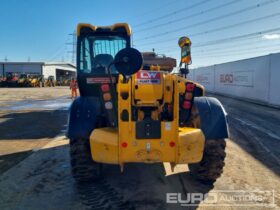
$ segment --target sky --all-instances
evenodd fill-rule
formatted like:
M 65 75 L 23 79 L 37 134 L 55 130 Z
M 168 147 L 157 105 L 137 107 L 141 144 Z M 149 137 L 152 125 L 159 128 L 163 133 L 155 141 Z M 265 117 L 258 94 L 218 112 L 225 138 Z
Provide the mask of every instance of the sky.
M 156 53 L 173 57 L 178 59 L 180 55 L 180 49 L 177 43 L 180 36 L 189 36 L 192 41 L 192 54 L 193 62 L 192 67 L 204 66 L 274 53 L 280 51 L 280 0 L 158 0 L 76 0 L 0 0 L 1 9 L 0 16 L 0 60 L 19 61 L 72 62 L 71 56 L 73 36 L 69 35 L 74 32 L 78 23 L 89 23 L 100 26 L 111 25 L 118 22 L 126 22 L 131 25 L 133 32 L 133 46 L 141 51 L 150 51 L 154 49 Z

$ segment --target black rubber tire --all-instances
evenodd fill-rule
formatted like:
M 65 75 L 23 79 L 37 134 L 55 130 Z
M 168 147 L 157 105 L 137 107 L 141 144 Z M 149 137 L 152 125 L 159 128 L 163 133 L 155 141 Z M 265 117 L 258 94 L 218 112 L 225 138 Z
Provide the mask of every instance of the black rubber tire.
M 202 160 L 198 163 L 190 164 L 189 165 L 190 174 L 195 178 L 205 183 L 213 184 L 216 180 L 219 176 L 220 177 L 223 172 L 223 168 L 225 164 L 224 161 L 226 155 L 225 151 L 226 143 L 225 139 L 218 139 L 216 140 L 207 140 L 206 139 L 204 152 Z
M 92 160 L 90 149 L 89 140 L 87 139 L 70 139 L 70 157 L 72 170 L 72 174 L 74 178 L 77 182 L 82 182 L 95 181 L 99 179 L 101 175 L 101 164 L 96 162 Z

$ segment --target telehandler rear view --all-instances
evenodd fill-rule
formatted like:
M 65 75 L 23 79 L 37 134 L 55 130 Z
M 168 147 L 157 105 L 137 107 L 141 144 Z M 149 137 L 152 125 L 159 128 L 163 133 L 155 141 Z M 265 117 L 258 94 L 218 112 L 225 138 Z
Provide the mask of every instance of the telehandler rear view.
M 79 24 L 77 28 L 77 78 L 81 96 L 74 101 L 71 107 L 67 137 L 70 139 L 70 152 L 73 177 L 79 182 L 91 180 L 96 180 L 101 176 L 101 164 L 119 164 L 122 170 L 125 163 L 143 163 L 170 162 L 172 166 L 179 164 L 188 164 L 190 173 L 200 180 L 207 182 L 214 182 L 222 173 L 225 155 L 225 140 L 228 136 L 228 131 L 226 114 L 221 104 L 217 99 L 204 96 L 204 87 L 187 79 L 188 65 L 191 61 L 190 47 L 192 42 L 186 37 L 182 37 L 179 41 L 181 52 L 180 75 L 171 74 L 167 71 L 153 70 L 142 70 L 143 60 L 140 52 L 131 47 L 131 27 L 124 22 L 107 27 L 100 27 L 87 24 Z

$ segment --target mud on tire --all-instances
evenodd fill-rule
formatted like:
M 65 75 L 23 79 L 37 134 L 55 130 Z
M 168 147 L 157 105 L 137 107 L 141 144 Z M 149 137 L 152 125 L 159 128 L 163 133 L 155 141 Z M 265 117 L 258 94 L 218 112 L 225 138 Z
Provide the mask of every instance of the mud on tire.
M 94 181 L 100 178 L 101 170 L 101 164 L 93 161 L 91 155 L 89 141 L 88 139 L 70 139 L 70 155 L 72 171 L 72 174 L 75 180 L 78 182 Z
M 193 164 L 189 164 L 189 169 L 192 176 L 201 181 L 206 183 L 213 184 L 216 180 L 219 176 L 220 177 L 223 171 L 224 164 L 224 160 L 226 155 L 225 151 L 226 143 L 224 139 L 219 139 L 215 140 L 206 140 L 205 145 L 204 153 L 201 162 Z

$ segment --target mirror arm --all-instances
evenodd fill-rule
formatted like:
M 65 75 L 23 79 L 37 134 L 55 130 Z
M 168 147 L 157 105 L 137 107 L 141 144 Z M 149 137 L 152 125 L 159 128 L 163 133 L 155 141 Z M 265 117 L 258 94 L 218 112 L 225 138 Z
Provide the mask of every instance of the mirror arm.
M 189 73 L 188 64 L 185 63 L 185 64 L 184 68 L 181 67 L 182 65 L 182 63 L 180 63 L 180 71 L 181 76 L 184 76 L 182 77 L 187 78 L 187 76 Z
M 123 79 L 123 83 L 127 83 L 128 81 L 125 75 L 123 74 L 122 73 Z
M 113 63 L 112 61 L 106 69 L 109 75 L 111 85 L 113 88 L 113 80 L 111 72 L 111 68 L 113 64 L 115 64 L 114 60 Z
M 123 77 L 123 83 L 127 83 L 128 82 L 127 78 L 125 74 L 120 73 Z M 111 64 L 119 63 L 122 63 L 124 61 L 115 61 Z

